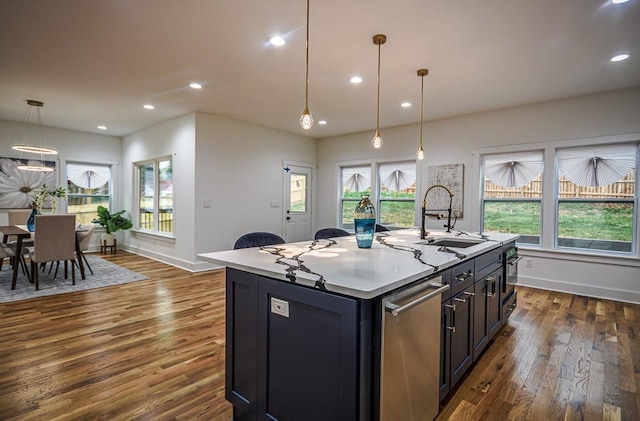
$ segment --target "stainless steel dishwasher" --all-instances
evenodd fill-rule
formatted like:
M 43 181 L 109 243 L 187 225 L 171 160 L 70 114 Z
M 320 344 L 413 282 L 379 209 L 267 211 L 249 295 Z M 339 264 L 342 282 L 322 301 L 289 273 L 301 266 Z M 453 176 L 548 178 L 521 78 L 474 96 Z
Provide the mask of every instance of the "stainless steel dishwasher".
M 438 275 L 424 280 L 416 285 L 385 298 L 382 302 L 382 336 L 380 412 L 380 421 L 419 421 L 432 420 L 437 416 L 439 409 L 440 328 L 441 322 L 441 294 L 448 289 L 450 285 L 441 285 L 442 277 Z

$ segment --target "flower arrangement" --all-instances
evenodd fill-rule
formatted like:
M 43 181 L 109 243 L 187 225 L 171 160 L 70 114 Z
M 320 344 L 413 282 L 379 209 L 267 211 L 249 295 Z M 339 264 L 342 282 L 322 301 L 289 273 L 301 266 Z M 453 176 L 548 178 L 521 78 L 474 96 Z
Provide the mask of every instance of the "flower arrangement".
M 67 191 L 64 187 L 59 187 L 53 190 L 48 190 L 50 189 L 44 183 L 41 188 L 35 189 L 30 192 L 32 207 L 37 210 L 38 213 L 42 213 L 42 208 L 45 202 L 49 201 L 52 210 L 52 214 L 55 214 L 57 209 L 57 198 L 66 198 Z

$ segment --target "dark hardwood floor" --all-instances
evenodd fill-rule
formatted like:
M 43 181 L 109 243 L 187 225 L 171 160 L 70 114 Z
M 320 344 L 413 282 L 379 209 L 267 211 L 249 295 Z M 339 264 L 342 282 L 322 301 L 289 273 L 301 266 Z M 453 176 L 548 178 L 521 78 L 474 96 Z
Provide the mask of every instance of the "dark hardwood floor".
M 224 272 L 216 271 L 193 274 L 158 262 L 123 252 L 104 258 L 148 276 L 149 280 L 111 287 L 0 305 L 0 420 L 231 420 L 231 407 L 224 399 Z M 438 420 L 640 420 L 640 306 L 520 287 L 518 308 L 492 344 L 442 407 Z

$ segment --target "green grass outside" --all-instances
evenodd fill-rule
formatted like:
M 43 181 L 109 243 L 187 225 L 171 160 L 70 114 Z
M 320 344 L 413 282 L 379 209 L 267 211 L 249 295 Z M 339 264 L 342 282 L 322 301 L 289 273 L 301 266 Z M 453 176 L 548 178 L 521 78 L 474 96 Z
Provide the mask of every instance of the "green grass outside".
M 558 238 L 594 239 L 632 242 L 633 205 L 626 203 L 573 203 L 565 202 L 560 204 L 558 226 L 559 230 Z M 485 202 L 485 219 L 484 230 L 490 232 L 504 232 L 540 236 L 540 203 L 532 202 Z

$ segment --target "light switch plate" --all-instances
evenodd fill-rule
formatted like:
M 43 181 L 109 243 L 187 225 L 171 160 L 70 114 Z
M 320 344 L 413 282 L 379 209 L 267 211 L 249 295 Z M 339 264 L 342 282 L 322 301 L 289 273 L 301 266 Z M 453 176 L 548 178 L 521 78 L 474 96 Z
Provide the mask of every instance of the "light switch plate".
M 272 297 L 271 298 L 271 312 L 278 315 L 289 318 L 289 303 L 286 301 Z

